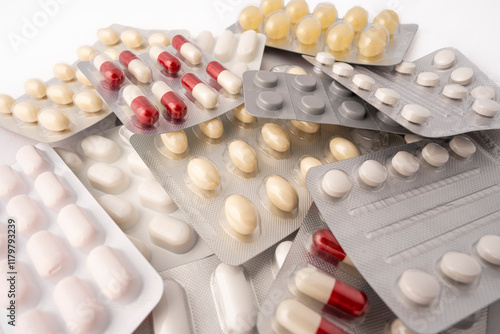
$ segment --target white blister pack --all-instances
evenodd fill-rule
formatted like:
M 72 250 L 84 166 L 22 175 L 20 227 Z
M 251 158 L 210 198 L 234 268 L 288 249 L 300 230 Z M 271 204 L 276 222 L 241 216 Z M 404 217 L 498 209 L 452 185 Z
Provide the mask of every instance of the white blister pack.
M 156 270 L 161 271 L 214 254 L 197 234 L 169 196 L 154 177 L 130 144 L 129 139 L 131 134 L 122 126 L 118 126 L 100 133 L 75 139 L 55 149 L 63 159 L 111 217 L 119 228 L 127 235 Z
M 443 48 L 412 62 L 402 62 L 389 71 L 381 68 L 369 68 L 357 65 L 353 67 L 344 63 L 324 64 L 321 60 L 306 56 L 304 58 L 349 89 L 357 95 L 393 120 L 414 133 L 426 137 L 441 137 L 474 131 L 500 128 L 500 118 L 497 114 L 500 110 L 500 88 L 484 73 L 458 50 L 453 48 Z
M 392 148 L 352 159 L 311 169 L 307 176 L 307 186 L 322 215 L 357 268 L 383 300 L 400 319 L 413 330 L 420 333 L 436 333 L 444 329 L 497 300 L 500 295 L 498 288 L 500 256 L 500 227 L 498 223 L 500 192 L 498 147 L 480 132 L 474 132 L 474 138 L 459 135 L 446 140 L 422 141 L 396 148 Z
M 161 278 L 125 236 L 51 147 L 46 144 L 39 144 L 35 147 L 30 145 L 18 149 L 16 157 L 17 163 L 11 166 L 0 166 L 1 245 L 2 249 L 0 262 L 3 317 L 15 325 L 2 321 L 3 330 L 7 333 L 59 333 L 111 333 L 132 331 L 138 326 L 158 302 L 161 296 Z

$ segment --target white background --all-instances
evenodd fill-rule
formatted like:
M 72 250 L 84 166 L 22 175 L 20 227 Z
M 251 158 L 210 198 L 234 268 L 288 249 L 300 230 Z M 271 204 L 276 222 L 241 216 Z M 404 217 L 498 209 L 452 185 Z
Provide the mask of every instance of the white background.
M 234 22 L 238 13 L 245 5 L 259 1 L 237 0 L 161 0 L 121 1 L 89 0 L 85 1 L 67 0 L 26 0 L 20 1 L 0 0 L 0 92 L 16 97 L 23 94 L 23 84 L 28 79 L 34 77 L 46 80 L 52 77 L 52 66 L 59 62 L 73 63 L 76 59 L 76 49 L 82 45 L 95 43 L 97 29 L 116 23 L 148 29 L 189 29 L 195 37 L 201 30 L 211 30 L 215 35 Z M 353 5 L 361 5 L 369 11 L 371 21 L 380 10 L 388 8 L 398 11 L 402 23 L 418 23 L 419 30 L 405 59 L 411 61 L 442 47 L 452 46 L 460 50 L 500 86 L 500 0 L 334 0 L 340 17 Z M 13 162 L 15 149 L 28 140 L 0 128 L 0 164 Z M 500 302 L 496 302 L 489 316 L 491 334 L 500 332 Z M 320 1 L 308 0 L 311 10 Z

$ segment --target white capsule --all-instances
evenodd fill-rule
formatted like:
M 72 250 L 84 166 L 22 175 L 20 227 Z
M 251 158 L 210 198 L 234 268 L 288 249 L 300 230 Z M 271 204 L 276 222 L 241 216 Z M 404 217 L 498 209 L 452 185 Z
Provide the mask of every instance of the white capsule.
M 134 206 L 129 202 L 114 195 L 106 194 L 97 199 L 99 203 L 108 214 L 120 228 L 124 231 L 130 229 L 136 225 L 137 221 L 137 212 Z
M 148 40 L 148 44 L 151 46 L 155 44 L 160 44 L 164 46 L 166 46 L 170 45 L 170 39 L 167 35 L 157 32 L 159 33 L 154 33 L 149 36 Z
M 16 173 L 10 166 L 4 165 L 0 165 L 0 198 L 7 200 L 13 196 L 19 193 L 23 188 L 24 184 L 19 178 Z
M 66 252 L 60 245 L 57 237 L 48 231 L 40 231 L 30 237 L 26 245 L 26 251 L 38 274 L 42 277 L 47 278 L 52 276 L 61 271 L 67 262 Z
M 94 163 L 87 171 L 87 176 L 89 180 L 92 187 L 103 192 L 111 194 L 118 194 L 123 192 L 128 186 L 129 182 L 129 178 L 122 170 L 115 166 L 104 163 Z
M 321 186 L 324 192 L 330 196 L 337 198 L 343 197 L 351 190 L 352 186 L 352 182 L 349 177 L 345 172 L 338 170 L 333 169 L 327 172 L 323 177 L 321 182 Z
M 51 171 L 47 171 L 39 175 L 36 179 L 34 183 L 34 188 L 42 200 L 42 201 L 46 207 L 56 210 L 60 205 L 64 203 L 70 195 L 57 176 Z
M 173 212 L 177 210 L 177 206 L 172 199 L 161 185 L 155 179 L 151 179 L 140 183 L 137 189 L 138 196 L 141 203 L 144 206 L 159 212 Z
M 98 135 L 91 135 L 84 138 L 81 143 L 81 147 L 84 154 L 89 158 L 101 162 L 111 163 L 117 160 L 121 156 L 121 151 L 117 144 L 112 140 L 102 136 Z
M 435 277 L 419 269 L 407 269 L 402 275 L 398 283 L 398 285 L 402 293 L 410 300 L 421 305 L 430 305 L 438 296 L 441 289 L 439 283 Z
M 16 222 L 17 230 L 22 234 L 26 234 L 38 229 L 43 223 L 44 219 L 36 205 L 30 197 L 24 194 L 13 197 L 7 204 L 5 210 L 9 217 L 13 217 Z
M 216 79 L 219 84 L 229 93 L 235 95 L 233 94 L 238 94 L 241 90 L 243 86 L 242 80 L 240 77 L 228 70 L 223 70 L 225 71 L 220 72 L 217 77 Z
M 149 83 L 152 79 L 152 71 L 142 60 L 138 59 L 133 59 L 133 60 L 129 62 L 127 68 L 130 72 L 139 82 L 144 83 Z
M 401 112 L 401 116 L 406 120 L 409 122 L 416 124 L 422 124 L 426 122 L 430 117 L 430 111 L 426 108 L 420 105 L 416 104 L 407 104 L 402 108 Z
M 68 241 L 74 248 L 81 248 L 86 246 L 92 242 L 97 233 L 93 223 L 77 204 L 71 204 L 63 208 L 62 208 L 58 215 L 57 222 Z
M 229 30 L 225 30 L 218 38 L 213 51 L 213 54 L 216 59 L 222 62 L 226 62 L 231 59 L 232 54 L 234 46 L 235 40 L 236 39 L 233 32 Z
M 164 288 L 162 297 L 157 305 L 153 310 L 152 314 L 154 331 L 155 334 L 169 334 L 192 333 L 192 329 L 189 306 L 187 302 L 187 297 L 185 292 L 181 285 L 172 279 L 163 280 Z
M 181 54 L 185 58 L 193 65 L 195 66 L 200 64 L 203 58 L 202 52 L 195 46 L 188 41 L 181 35 L 178 35 L 173 37 L 173 45 Z
M 384 166 L 377 161 L 373 160 L 366 160 L 360 167 L 358 171 L 359 176 L 362 181 L 369 186 L 373 187 L 377 187 L 383 184 L 386 180 L 388 175 L 387 170 Z
M 49 168 L 47 161 L 43 158 L 38 149 L 31 145 L 26 145 L 19 149 L 16 154 L 16 160 L 19 165 L 24 173 L 29 177 L 34 178 L 44 171 Z
M 190 251 L 195 246 L 197 238 L 196 234 L 191 226 L 182 221 L 170 216 L 158 216 L 153 218 L 149 224 L 148 231 L 152 242 L 157 245 L 171 252 L 178 254 L 184 254 Z
M 391 162 L 394 169 L 400 174 L 406 177 L 411 177 L 419 170 L 420 166 L 418 159 L 410 153 L 405 151 L 400 151 L 392 158 Z
M 195 41 L 198 47 L 207 52 L 211 52 L 214 43 L 214 39 L 213 35 L 210 31 L 206 31 L 206 30 L 199 33 Z
M 276 310 L 276 320 L 281 326 L 291 333 L 310 334 L 317 334 L 323 321 L 323 317 L 319 314 L 295 299 L 286 299 L 279 304 Z
M 236 51 L 237 59 L 242 62 L 248 63 L 252 61 L 255 57 L 256 50 L 258 39 L 257 33 L 253 30 L 248 30 L 240 34 L 240 40 Z
M 216 107 L 218 101 L 217 94 L 213 91 L 205 84 L 202 81 L 195 86 L 191 92 L 193 96 L 203 107 L 207 109 L 211 109 Z

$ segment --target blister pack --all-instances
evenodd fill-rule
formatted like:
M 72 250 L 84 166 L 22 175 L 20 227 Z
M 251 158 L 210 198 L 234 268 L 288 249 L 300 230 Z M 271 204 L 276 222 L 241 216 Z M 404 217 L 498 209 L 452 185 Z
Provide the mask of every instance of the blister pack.
M 253 5 L 244 8 L 240 13 L 237 22 L 227 29 L 237 32 L 253 30 L 264 33 L 267 37 L 266 46 L 314 56 L 319 52 L 325 51 L 329 52 L 339 60 L 356 64 L 384 66 L 392 66 L 400 63 L 409 47 L 418 28 L 417 24 L 399 24 L 399 16 L 394 10 L 385 10 L 381 12 L 374 18 L 373 23 L 368 23 L 368 12 L 361 7 L 352 7 L 340 20 L 336 7 L 331 3 L 319 3 L 311 14 L 306 0 L 291 0 L 284 8 L 283 1 L 262 0 L 260 7 Z
M 98 134 L 89 135 L 82 138 L 78 138 L 55 149 L 119 227 L 126 234 L 149 261 L 156 270 L 160 271 L 203 258 L 213 253 L 188 223 L 184 216 L 170 197 L 156 180 L 130 144 L 129 139 L 131 134 L 122 126 L 118 126 Z
M 389 71 L 379 68 L 369 68 L 341 63 L 325 64 L 319 59 L 306 56 L 303 57 L 393 120 L 416 134 L 426 137 L 441 137 L 479 130 L 500 128 L 500 119 L 497 115 L 500 108 L 498 101 L 500 94 L 500 88 L 484 73 L 458 50 L 451 48 L 443 48 L 423 57 L 412 63 L 402 62 Z
M 263 117 L 283 119 L 289 119 L 326 124 L 333 124 L 358 128 L 377 130 L 400 133 L 408 133 L 409 131 L 390 119 L 334 80 L 313 75 L 299 75 L 262 71 L 247 71 L 243 77 L 243 84 L 246 110 L 251 114 L 258 117 Z
M 432 141 L 426 140 L 311 169 L 307 176 L 307 186 L 322 215 L 355 265 L 371 286 L 398 317 L 413 330 L 420 333 L 437 333 L 500 298 L 498 283 L 500 276 L 500 227 L 498 223 L 500 192 L 498 147 L 477 131 L 478 142 L 465 135 Z
M 19 149 L 16 156 L 17 164 L 0 166 L 0 221 L 0 242 L 2 249 L 0 262 L 3 315 L 2 327 L 6 333 L 67 333 L 86 333 L 123 332 L 135 330 L 161 298 L 161 278 L 123 234 L 51 147 L 45 143 L 35 146 L 28 145 Z

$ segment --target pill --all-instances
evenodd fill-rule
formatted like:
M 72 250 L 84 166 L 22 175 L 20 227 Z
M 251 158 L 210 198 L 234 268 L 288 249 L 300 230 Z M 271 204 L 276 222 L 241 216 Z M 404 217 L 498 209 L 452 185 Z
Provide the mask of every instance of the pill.
M 462 99 L 466 97 L 468 93 L 467 89 L 464 87 L 460 85 L 456 84 L 447 84 L 443 89 L 442 94 L 447 97 L 453 99 Z
M 388 88 L 378 88 L 376 92 L 375 91 L 375 96 L 379 101 L 383 103 L 391 106 L 397 104 L 400 98 L 400 94 L 396 91 L 392 89 Z
M 236 51 L 237 59 L 242 62 L 251 62 L 255 58 L 256 48 L 258 41 L 258 37 L 256 32 L 252 30 L 244 31 L 240 36 L 240 40 L 237 47 Z
M 63 81 L 69 81 L 73 80 L 75 76 L 75 72 L 71 66 L 67 64 L 61 63 L 57 63 L 53 68 L 53 73 L 55 77 Z
M 169 115 L 174 119 L 182 119 L 186 115 L 187 111 L 187 107 L 185 103 L 179 95 L 174 91 L 171 88 L 168 84 L 162 81 L 158 81 L 153 84 L 151 89 L 155 97 L 166 109 Z
M 403 295 L 411 301 L 421 305 L 429 305 L 438 297 L 441 289 L 437 279 L 431 275 L 419 269 L 406 269 L 399 280 L 398 285 Z
M 207 64 L 206 71 L 210 76 L 229 93 L 232 94 L 237 94 L 241 91 L 243 84 L 241 78 L 235 75 L 235 74 L 228 70 L 217 61 L 213 61 Z
M 322 30 L 321 21 L 314 16 L 306 16 L 298 21 L 295 29 L 295 33 L 297 38 L 299 42 L 305 45 L 309 45 L 313 44 L 317 42 L 320 36 Z
M 361 7 L 357 6 L 352 8 L 344 15 L 343 20 L 351 24 L 355 31 L 356 32 L 358 32 L 362 30 L 365 26 L 368 20 L 368 14 L 366 10 Z
M 132 151 L 127 157 L 127 162 L 130 170 L 133 174 L 146 178 L 151 178 L 154 176 L 153 175 L 147 166 L 141 158 L 137 153 L 138 152 Z
M 494 117 L 500 110 L 500 104 L 497 102 L 493 100 L 485 99 L 476 99 L 473 104 L 472 107 L 473 110 L 480 115 L 487 117 Z
M 254 122 L 256 119 L 256 117 L 250 114 L 246 111 L 245 106 L 243 103 L 242 105 L 238 107 L 233 109 L 233 113 L 236 118 L 241 122 L 247 124 Z
M 166 148 L 171 152 L 175 154 L 182 154 L 187 150 L 188 146 L 188 142 L 187 137 L 183 129 L 175 132 L 162 134 L 161 139 Z
M 437 69 L 446 69 L 450 67 L 454 64 L 455 60 L 455 54 L 453 51 L 449 50 L 440 50 L 434 55 L 433 64 Z
M 120 52 L 118 49 L 115 48 L 105 49 L 104 54 L 105 54 L 110 57 L 110 59 L 114 61 L 117 60 L 118 60 Z
M 405 74 L 411 74 L 415 71 L 416 67 L 415 63 L 409 62 L 404 61 L 399 64 L 395 66 L 395 70 L 400 73 Z
M 337 110 L 344 116 L 351 119 L 360 120 L 364 119 L 366 112 L 364 105 L 356 101 L 344 101 Z
M 338 198 L 343 197 L 348 194 L 352 187 L 352 183 L 349 177 L 345 172 L 338 170 L 329 170 L 323 177 L 321 182 L 321 186 L 324 192 L 328 195 L 332 197 Z
M 285 9 L 289 16 L 290 16 L 292 24 L 296 24 L 302 17 L 306 16 L 309 12 L 309 8 L 307 2 L 304 0 L 292 0 L 286 5 Z
M 194 158 L 189 161 L 187 168 L 187 172 L 190 179 L 196 186 L 202 189 L 210 191 L 214 190 L 218 188 L 220 184 L 220 175 L 216 166 L 209 161 L 205 159 L 201 158 Z
M 373 88 L 375 84 L 375 80 L 369 76 L 364 74 L 357 74 L 353 77 L 352 81 L 358 88 L 369 91 Z
M 94 48 L 90 46 L 85 45 L 80 47 L 79 47 L 76 52 L 79 59 L 79 60 L 84 61 L 89 61 L 91 57 L 92 54 L 96 52 Z
M 330 141 L 329 145 L 330 151 L 336 161 L 340 161 L 351 158 L 356 157 L 361 155 L 359 150 L 353 143 L 346 139 L 342 137 L 335 137 Z
M 421 72 L 417 77 L 417 83 L 422 86 L 429 87 L 433 87 L 439 84 L 440 79 L 438 75 L 436 73 L 432 72 Z
M 221 320 L 229 333 L 251 333 L 256 325 L 258 312 L 258 307 L 254 292 L 241 267 L 220 263 L 214 271 L 213 282 L 214 295 L 217 300 L 216 305 L 220 308 Z
M 112 140 L 102 136 L 98 135 L 91 135 L 84 138 L 81 143 L 81 147 L 84 154 L 91 159 L 102 162 L 111 163 L 117 160 L 121 156 L 121 151 L 117 144 Z
M 182 221 L 170 216 L 157 216 L 150 221 L 148 228 L 148 232 L 152 242 L 157 245 L 171 252 L 178 254 L 184 254 L 190 251 L 195 246 L 197 238 L 196 234 L 191 226 Z
M 243 30 L 258 30 L 261 25 L 264 18 L 264 14 L 260 8 L 256 6 L 248 6 L 242 10 L 239 16 L 238 21 Z
M 195 41 L 198 47 L 207 52 L 211 52 L 214 42 L 214 38 L 213 34 L 209 31 L 206 30 L 199 33 Z
M 218 60 L 222 62 L 226 62 L 231 59 L 233 52 L 234 45 L 236 41 L 236 39 L 233 32 L 229 30 L 224 30 L 219 36 L 216 43 L 212 53 L 214 57 Z
M 120 63 L 127 68 L 132 75 L 141 83 L 149 83 L 152 79 L 152 72 L 150 68 L 141 60 L 133 53 L 131 51 L 125 50 L 120 53 L 119 58 Z
M 62 85 L 53 85 L 47 89 L 46 93 L 49 99 L 50 99 L 54 102 L 62 105 L 66 105 L 72 103 L 73 101 L 73 97 L 74 93 L 73 92 L 68 86 Z
M 105 194 L 97 199 L 99 203 L 103 208 L 119 227 L 123 230 L 127 230 L 135 226 L 137 222 L 137 213 L 135 207 L 129 202 L 119 197 L 109 194 Z
M 389 333 L 387 334 L 417 334 L 406 326 L 398 317 L 397 319 L 396 319 L 392 322 L 390 326 Z
M 10 166 L 4 165 L 0 165 L 0 198 L 6 200 L 19 193 L 23 188 L 24 184 L 19 178 L 16 173 Z
M 449 158 L 449 154 L 447 150 L 438 144 L 434 143 L 428 143 L 422 151 L 422 156 L 426 162 L 435 167 L 441 167 L 447 162 Z
M 304 157 L 300 162 L 300 172 L 304 179 L 306 178 L 306 175 L 310 168 L 311 168 L 323 165 L 323 162 L 318 159 L 314 157 Z
M 152 257 L 152 254 L 150 249 L 143 241 L 129 235 L 126 236 L 139 251 L 144 257 L 148 262 L 150 262 Z
M 91 87 L 92 87 L 92 85 L 86 76 L 78 69 L 76 72 L 76 77 L 78 81 L 86 86 Z
M 26 81 L 24 85 L 24 88 L 27 94 L 39 99 L 44 98 L 46 95 L 46 91 L 47 89 L 45 85 L 41 80 L 33 78 Z
M 385 27 L 381 25 L 375 24 L 363 30 L 360 35 L 358 43 L 358 49 L 360 54 L 365 57 L 374 57 L 382 54 L 386 47 L 388 43 L 390 35 Z
M 258 164 L 257 155 L 253 148 L 248 144 L 242 140 L 233 140 L 228 146 L 228 152 L 231 160 L 235 167 L 241 171 L 245 173 L 253 173 L 257 168 Z
M 119 40 L 118 34 L 113 30 L 109 28 L 102 28 L 97 31 L 97 37 L 100 42 L 108 46 L 117 44 Z
M 480 99 L 494 99 L 496 94 L 494 89 L 490 87 L 486 86 L 478 86 L 471 91 L 471 95 L 473 98 Z M 1 102 L 0 100 L 0 104 L 1 106 Z M 0 110 L 1 112 L 1 108 L 0 106 Z
M 281 326 L 291 333 L 310 334 L 321 334 L 325 333 L 346 334 L 346 332 L 330 322 L 315 311 L 294 299 L 286 299 L 281 301 L 276 310 L 276 320 Z
M 274 175 L 267 178 L 265 185 L 267 195 L 272 204 L 282 211 L 287 212 L 291 212 L 297 209 L 299 203 L 299 199 L 298 194 L 296 190 L 292 184 L 282 177 L 277 175 Z
M 31 232 L 39 228 L 44 220 L 44 219 L 36 205 L 32 199 L 28 195 L 22 194 L 14 197 L 8 202 L 5 208 L 6 212 L 8 216 L 14 218 L 16 222 L 17 226 L 17 230 L 22 234 L 26 234 Z
M 101 54 L 95 54 L 93 61 L 94 66 L 104 77 L 108 84 L 113 87 L 121 85 L 125 81 L 125 76 L 122 70 L 114 63 L 112 58 L 105 53 Z
M 83 248 L 92 242 L 97 233 L 93 223 L 87 216 L 82 209 L 82 208 L 75 204 L 69 204 L 60 210 L 57 218 L 57 222 L 69 243 L 76 248 Z
M 209 109 L 215 108 L 217 104 L 218 100 L 217 94 L 213 91 L 194 74 L 192 73 L 187 73 L 182 77 L 181 81 L 184 88 L 190 92 L 193 96 L 204 108 Z
M 37 272 L 42 277 L 47 278 L 56 274 L 62 270 L 67 261 L 65 254 L 67 253 L 62 249 L 56 236 L 54 236 L 50 231 L 40 231 L 30 237 L 26 245 L 26 251 Z
M 129 181 L 128 177 L 122 170 L 117 167 L 103 163 L 98 162 L 92 165 L 87 171 L 87 176 L 89 180 L 92 187 L 96 189 L 107 193 L 114 194 L 118 194 L 123 192 L 128 186 Z
M 286 12 L 282 11 L 277 11 L 270 14 L 266 19 L 265 26 L 264 30 L 267 37 L 272 40 L 281 40 L 287 37 L 290 31 L 291 25 L 291 18 Z
M 392 10 L 387 9 L 382 11 L 374 18 L 373 23 L 383 25 L 388 31 L 391 36 L 397 28 L 399 24 L 399 17 L 397 13 L 393 10 Z
M 128 29 L 123 31 L 120 35 L 120 39 L 121 39 L 123 43 L 132 48 L 138 48 L 142 45 L 143 41 L 143 39 L 141 35 L 136 31 L 131 29 Z
M 311 253 L 317 257 L 323 260 L 336 266 L 340 262 L 344 263 L 352 267 L 355 267 L 351 260 L 346 254 L 331 231 L 328 229 L 320 229 L 314 233 L 312 238 Z
M 128 106 L 132 109 L 140 123 L 144 125 L 149 126 L 155 124 L 158 120 L 159 116 L 159 112 L 157 108 L 145 95 L 140 88 L 134 85 L 129 85 L 125 87 L 122 93 L 124 99 Z
M 166 35 L 162 33 L 159 32 L 151 34 L 148 38 L 148 44 L 151 46 L 155 44 L 160 44 L 164 46 L 166 46 L 170 45 L 170 38 Z
M 326 40 L 330 51 L 337 52 L 341 52 L 349 49 L 353 41 L 355 32 L 353 27 L 349 22 L 341 21 L 332 26 L 328 31 Z
M 450 78 L 451 82 L 457 84 L 462 85 L 466 85 L 472 82 L 473 76 L 474 76 L 474 72 L 471 68 L 467 67 L 460 67 L 456 69 L 451 73 Z
M 195 46 L 187 40 L 183 35 L 177 35 L 172 38 L 172 45 L 175 49 L 179 51 L 182 56 L 189 61 L 192 65 L 196 65 L 200 64 L 203 58 L 202 52 Z
M 272 149 L 278 152 L 285 152 L 289 150 L 290 146 L 290 138 L 287 132 L 280 126 L 276 124 L 272 123 L 266 123 L 262 128 L 261 133 L 265 143 Z
M 150 58 L 155 62 L 159 64 L 165 69 L 167 73 L 171 74 L 175 74 L 180 71 L 182 66 L 180 60 L 162 47 L 157 45 L 152 45 L 149 51 Z
M 327 66 L 331 66 L 333 65 L 335 61 L 335 57 L 329 53 L 327 52 L 318 52 L 316 55 L 315 60 L 319 62 L 321 64 Z
M 249 235 L 253 233 L 256 229 L 258 225 L 258 215 L 257 211 L 251 201 L 244 197 L 240 195 L 235 194 L 230 196 L 226 198 L 224 206 L 224 210 L 226 219 L 230 227 L 239 234 L 244 235 Z
M 326 109 L 326 104 L 322 98 L 316 96 L 310 95 L 306 95 L 308 96 L 303 96 L 300 100 L 298 107 L 302 112 L 313 115 L 319 115 L 324 113 Z M 312 78 L 313 77 L 307 76 L 308 78 Z
M 148 208 L 161 212 L 173 212 L 178 208 L 172 199 L 161 185 L 155 179 L 151 179 L 140 183 L 137 189 L 138 196 L 140 201 L 142 205 Z
M 32 102 L 28 101 L 21 101 L 13 105 L 12 111 L 13 115 L 18 119 L 24 122 L 29 123 L 36 123 L 37 121 L 38 111 L 39 113 L 40 109 L 38 105 Z
M 324 30 L 330 27 L 335 21 L 337 17 L 337 12 L 336 8 L 333 4 L 325 3 L 319 3 L 315 8 L 313 12 L 313 15 L 317 18 L 318 18 L 321 23 L 322 29 Z
M 53 296 L 53 300 L 67 327 L 72 334 L 82 334 L 94 331 L 101 315 L 103 306 L 98 304 L 97 299 L 85 282 L 74 276 L 69 276 L 58 282 L 54 289 Z
M 273 259 L 273 262 L 279 271 L 281 269 L 284 262 L 293 244 L 293 242 L 288 240 L 289 241 L 284 241 L 279 244 L 276 248 Z
M 410 177 L 414 175 L 419 169 L 420 165 L 417 158 L 410 153 L 405 151 L 400 151 L 392 158 L 391 163 L 394 169 L 400 174 L 406 177 Z
M 407 104 L 402 108 L 401 112 L 401 116 L 406 120 L 409 122 L 416 124 L 421 124 L 426 123 L 430 116 L 430 111 L 426 108 L 420 105 L 416 104 Z
M 500 236 L 496 235 L 492 235 L 488 235 L 482 236 L 477 245 L 476 249 L 481 258 L 486 261 L 492 264 L 496 265 L 500 265 Z
M 471 256 L 460 252 L 450 251 L 444 254 L 440 262 L 440 268 L 445 275 L 451 279 L 458 282 L 467 284 L 474 282 L 481 272 L 481 267 L 477 261 Z
M 335 80 L 333 80 L 330 85 L 329 87 L 329 91 L 337 95 L 344 97 L 348 97 L 353 95 L 353 93 L 348 89 L 337 81 Z
M 262 0 L 260 4 L 260 8 L 262 9 L 264 17 L 267 17 L 271 12 L 282 9 L 284 5 L 284 1 L 282 0 Z
M 342 77 L 347 77 L 352 76 L 354 71 L 353 67 L 350 64 L 337 62 L 333 65 L 332 70 L 332 72 Z
M 39 175 L 36 179 L 34 183 L 34 188 L 42 200 L 42 201 L 47 208 L 55 209 L 61 205 L 70 195 L 57 176 L 52 171 L 48 171 Z
M 290 120 L 291 124 L 296 128 L 301 131 L 305 133 L 312 134 L 317 133 L 320 129 L 321 125 L 317 123 L 308 122 L 304 121 Z
M 77 94 L 74 99 L 74 103 L 82 110 L 89 113 L 94 113 L 102 110 L 103 106 L 103 101 L 97 93 L 93 91 L 85 91 Z
M 11 113 L 12 105 L 14 104 L 15 100 L 15 99 L 10 96 L 6 94 L 0 94 L 0 114 L 9 114 Z
M 277 77 L 276 73 L 265 71 L 261 71 L 256 73 L 253 80 L 256 85 L 265 88 L 272 88 L 278 85 L 279 80 L 278 79 L 278 75 Z
M 377 187 L 381 185 L 386 181 L 388 174 L 387 170 L 382 164 L 377 161 L 373 160 L 367 160 L 359 167 L 358 174 L 361 180 L 367 185 L 373 187 Z
M 417 135 L 411 134 L 406 134 L 404 138 L 407 145 L 408 144 L 409 144 L 417 142 L 424 140 L 424 138 Z
M 18 150 L 16 154 L 16 160 L 19 165 L 24 173 L 29 177 L 34 178 L 40 174 L 43 171 L 49 168 L 47 161 L 43 158 L 38 149 L 31 145 L 25 145 Z
M 50 319 L 47 313 L 38 309 L 32 309 L 22 313 L 18 320 L 14 329 L 14 334 L 35 334 L 42 333 L 53 334 L 58 333 L 54 325 Z M 18 301 L 18 293 L 16 290 L 16 301 Z
M 468 158 L 474 154 L 476 150 L 476 147 L 472 141 L 468 138 L 464 136 L 455 136 L 449 143 L 449 145 L 453 152 L 457 154 L 459 156 L 464 158 Z
M 155 334 L 161 334 L 192 333 L 192 329 L 189 308 L 185 291 L 181 285 L 175 281 L 167 278 L 163 283 L 164 288 L 162 296 L 157 306 L 153 309 L 152 316 L 154 331 Z

